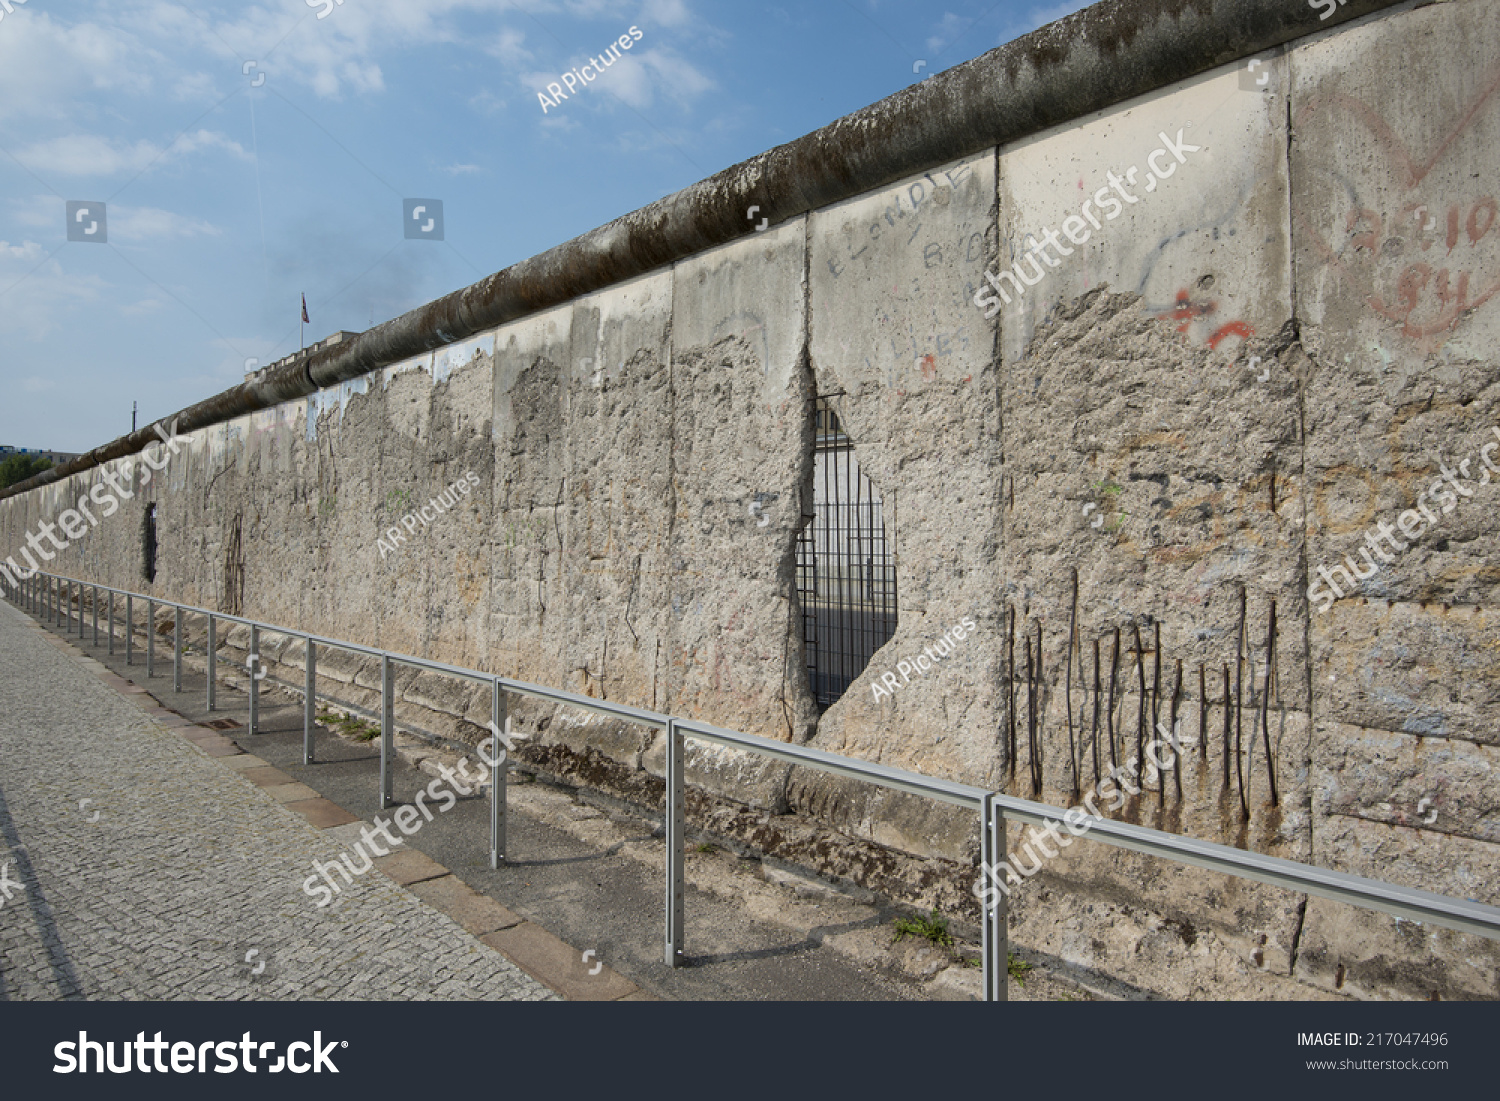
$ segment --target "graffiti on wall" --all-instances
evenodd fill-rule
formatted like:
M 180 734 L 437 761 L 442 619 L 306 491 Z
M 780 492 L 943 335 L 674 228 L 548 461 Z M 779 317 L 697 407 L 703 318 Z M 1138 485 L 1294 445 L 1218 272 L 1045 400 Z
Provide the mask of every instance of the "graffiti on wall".
M 1335 241 L 1311 225 L 1304 211 L 1297 214 L 1298 228 L 1316 256 L 1362 292 L 1363 305 L 1425 351 L 1435 351 L 1500 290 L 1500 228 L 1495 224 L 1500 213 L 1493 177 L 1472 176 L 1460 192 L 1442 192 L 1433 174 L 1455 148 L 1495 111 L 1500 74 L 1499 66 L 1482 79 L 1477 95 L 1457 112 L 1455 121 L 1432 145 L 1429 154 L 1420 161 L 1383 113 L 1357 96 L 1339 92 L 1314 97 L 1296 114 L 1294 128 L 1320 114 L 1348 117 L 1356 134 L 1366 133 L 1383 188 L 1361 188 L 1343 174 L 1333 174 L 1349 194 L 1349 209 L 1331 229 L 1343 232 Z

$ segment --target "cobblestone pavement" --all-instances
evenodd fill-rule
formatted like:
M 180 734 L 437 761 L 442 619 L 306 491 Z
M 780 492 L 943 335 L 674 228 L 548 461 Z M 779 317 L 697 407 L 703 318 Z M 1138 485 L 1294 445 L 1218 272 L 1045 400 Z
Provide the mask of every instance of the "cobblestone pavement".
M 0 602 L 0 1000 L 105 999 L 279 1000 L 284 999 L 440 999 L 555 1000 L 556 995 L 440 913 L 374 870 L 359 877 L 322 910 L 301 890 L 314 861 L 333 862 L 343 850 L 340 844 L 195 746 L 153 722 L 8 603 Z

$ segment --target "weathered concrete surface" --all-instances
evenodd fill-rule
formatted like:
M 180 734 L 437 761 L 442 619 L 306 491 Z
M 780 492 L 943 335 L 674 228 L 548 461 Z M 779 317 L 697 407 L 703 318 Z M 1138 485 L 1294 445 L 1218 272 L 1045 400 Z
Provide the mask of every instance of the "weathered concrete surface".
M 816 213 L 810 218 L 810 350 L 818 391 L 832 406 L 881 498 L 896 566 L 899 616 L 896 632 L 819 724 L 816 747 L 981 784 L 993 779 L 993 732 L 1001 720 L 994 688 L 999 497 L 999 396 L 993 360 L 994 329 L 972 307 L 994 227 L 994 158 L 988 155 L 939 166 L 896 187 Z M 879 792 L 823 774 L 798 772 L 791 787 L 791 803 L 908 851 L 953 854 L 968 842 L 973 818 L 917 798 Z M 873 687 L 900 662 L 911 663 L 967 615 L 978 628 L 925 676 L 907 674 L 897 692 L 877 698 Z
M 517 677 L 530 680 L 556 675 L 559 648 L 545 619 L 549 585 L 555 590 L 562 566 L 558 533 L 563 515 L 566 436 L 566 387 L 571 373 L 574 308 L 564 307 L 544 312 L 510 326 L 496 338 L 496 366 L 493 373 L 494 521 L 489 534 L 490 593 L 486 634 L 490 640 L 492 667 L 513 669 Z
M 1317 863 L 1494 904 L 1500 895 L 1495 849 L 1494 747 L 1500 740 L 1500 669 L 1495 660 L 1500 544 L 1494 521 L 1498 489 L 1480 457 L 1500 420 L 1500 231 L 1493 168 L 1500 142 L 1500 28 L 1490 3 L 1431 6 L 1311 41 L 1293 51 L 1292 219 L 1302 340 L 1313 362 L 1305 396 L 1307 482 L 1313 489 L 1308 524 L 1308 582 L 1350 558 L 1366 579 L 1347 586 L 1344 598 L 1309 613 L 1316 719 L 1311 758 Z M 1308 908 L 1303 968 L 1309 980 L 1370 995 L 1497 997 L 1500 946 L 1317 902 Z M 1395 536 L 1359 550 L 1383 521 Z M 1444 497 L 1432 492 L 1446 467 L 1455 472 Z M 1389 79 L 1397 71 L 1423 73 L 1416 83 Z M 1398 528 L 1408 509 L 1415 538 Z
M 1500 415 L 1496 241 L 1486 170 L 1500 145 L 1500 33 L 1486 0 L 1463 0 L 1374 19 L 1272 55 L 1260 90 L 1232 64 L 1081 121 L 903 179 L 780 224 L 313 395 L 204 429 L 160 474 L 135 470 L 132 499 L 48 566 L 56 571 L 473 666 L 1068 805 L 1151 738 L 1152 710 L 1169 723 L 1179 661 L 1184 762 L 1118 812 L 1134 822 L 1496 903 L 1494 769 L 1500 734 L 1492 591 L 1500 575 L 1484 454 Z M 1144 991 L 1259 995 L 1272 975 L 1368 996 L 1495 996 L 1496 945 L 1424 931 L 1431 976 L 1419 980 L 1408 924 L 1120 855 L 1091 842 L 1064 850 L 1012 902 L 1017 929 L 1072 962 Z M 692 750 L 693 813 L 823 872 L 972 915 L 959 867 L 975 853 L 972 816 L 723 753 Z M 819 719 L 803 674 L 791 561 L 812 485 L 810 413 L 814 393 L 831 402 L 881 496 L 898 575 L 899 630 L 842 700 Z M 649 804 L 660 798 L 661 739 L 618 724 L 561 723 L 551 707 L 515 701 L 536 767 Z M 984 318 L 985 272 L 1068 215 L 1176 133 L 1201 148 L 1069 254 L 996 317 Z M 1442 467 L 1467 461 L 1473 495 L 1326 613 L 1304 594 L 1376 524 L 1420 509 Z M 488 696 L 405 672 L 396 679 L 401 720 L 472 743 L 489 717 Z M 7 549 L 102 479 L 95 469 L 0 502 Z M 874 687 L 967 616 L 976 626 L 931 673 L 877 699 Z M 319 665 L 361 707 L 374 698 L 378 667 L 328 653 Z M 154 587 L 141 580 L 143 507 L 157 504 L 161 568 Z M 397 534 L 389 531 L 471 470 L 480 485 Z M 1260 722 L 1272 601 L 1279 629 L 1266 731 Z M 1094 703 L 1106 701 L 1115 629 L 1121 636 L 1114 700 L 1095 748 Z M 267 639 L 295 683 L 300 649 Z
M 1305 785 L 1308 734 L 1305 651 L 1298 625 L 1304 605 L 1296 352 L 1283 332 L 1292 318 L 1287 199 L 1285 64 L 1271 66 L 1267 92 L 1244 87 L 1235 67 L 1000 150 L 998 288 L 987 283 L 978 300 L 1001 321 L 1007 481 L 1004 598 L 1018 653 L 1003 679 L 1016 686 L 1013 793 L 1068 806 L 1118 763 L 1131 775 L 1156 722 L 1171 726 L 1171 700 L 1182 677 L 1178 730 L 1190 747 L 1180 766 L 1127 800 L 1118 817 L 1304 861 L 1312 851 Z M 1199 956 L 1192 988 L 1254 991 L 1257 970 L 1289 975 L 1302 912 L 1299 895 L 1229 883 L 1223 877 L 1086 843 L 1063 850 L 1047 869 L 1064 894 L 1114 898 L 1123 909 L 1093 937 L 1046 930 L 1051 907 L 1021 927 L 1081 966 L 1119 974 L 1122 956 L 1140 976 Z M 1277 607 L 1277 690 L 1268 716 L 1275 767 L 1268 770 L 1259 720 L 1271 602 Z M 1161 942 L 1128 913 L 1142 904 L 1190 932 Z M 1024 647 L 1040 639 L 1039 701 L 1032 705 Z M 1234 752 L 1226 754 L 1224 668 L 1230 675 Z M 1256 352 L 1271 370 L 1265 380 L 1246 366 Z M 999 280 L 999 263 L 1018 275 Z
M 1256 73 L 1269 77 L 1265 90 L 1245 89 L 1241 67 L 1223 69 L 1001 149 L 1000 171 L 1001 246 L 999 264 L 1010 268 L 1050 229 L 1059 236 L 1038 264 L 1023 265 L 1026 276 L 1038 267 L 1046 274 L 1035 286 L 1017 291 L 1014 280 L 1000 281 L 1011 303 L 998 298 L 1006 363 L 1024 361 L 1040 326 L 1051 320 L 1058 307 L 1099 286 L 1141 297 L 1135 308 L 1192 347 L 1210 350 L 1200 369 L 1177 381 L 1186 393 L 1216 382 L 1240 390 L 1250 349 L 1258 349 L 1291 318 L 1286 146 L 1286 64 L 1273 60 Z M 1295 390 L 1273 365 L 1283 415 Z

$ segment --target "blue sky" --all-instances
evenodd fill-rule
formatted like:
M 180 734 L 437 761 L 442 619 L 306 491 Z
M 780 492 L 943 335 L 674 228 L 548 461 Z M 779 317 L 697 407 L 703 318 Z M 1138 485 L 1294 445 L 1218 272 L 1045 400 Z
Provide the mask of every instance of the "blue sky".
M 767 5 L 681 0 L 269 0 L 252 4 L 114 0 L 11 0 L 0 3 L 0 444 L 80 452 L 127 433 L 134 400 L 143 425 L 238 383 L 246 371 L 297 350 L 300 294 L 308 296 L 307 343 L 341 329 L 362 331 L 849 113 L 1086 5 L 983 0 L 928 4 L 880 0 L 827 0 Z M 544 112 L 538 93 L 634 27 L 641 37 L 601 76 Z M 405 238 L 403 199 L 441 199 L 444 240 Z M 103 202 L 107 217 L 91 239 L 67 240 L 67 202 L 88 203 L 74 234 L 96 224 L 92 206 Z

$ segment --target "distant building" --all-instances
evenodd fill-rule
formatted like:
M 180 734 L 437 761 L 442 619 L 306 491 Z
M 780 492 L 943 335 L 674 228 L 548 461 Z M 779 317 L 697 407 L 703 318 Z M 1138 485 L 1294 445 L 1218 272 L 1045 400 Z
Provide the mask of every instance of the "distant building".
M 338 331 L 332 335 L 263 367 L 247 371 L 244 377 L 246 382 L 255 381 L 268 374 L 271 370 L 287 365 L 308 354 L 354 338 L 362 334 L 358 332 L 346 331 Z M 258 360 L 247 360 L 247 366 L 252 362 L 258 363 Z
M 0 462 L 17 454 L 28 455 L 50 460 L 55 467 L 79 457 L 79 454 L 58 452 L 48 450 L 0 445 Z

